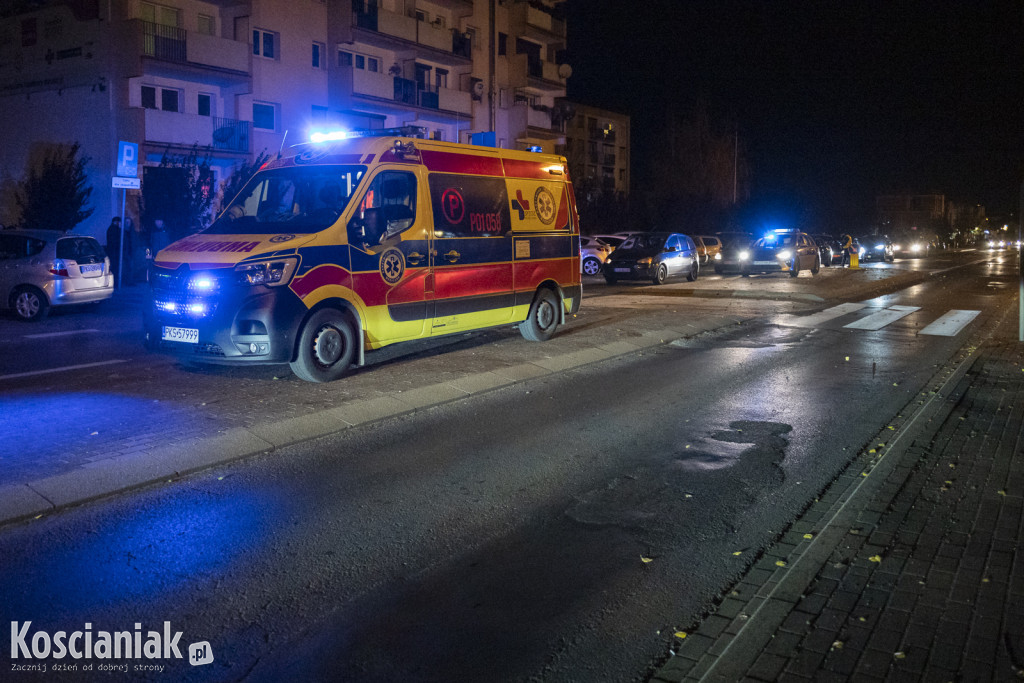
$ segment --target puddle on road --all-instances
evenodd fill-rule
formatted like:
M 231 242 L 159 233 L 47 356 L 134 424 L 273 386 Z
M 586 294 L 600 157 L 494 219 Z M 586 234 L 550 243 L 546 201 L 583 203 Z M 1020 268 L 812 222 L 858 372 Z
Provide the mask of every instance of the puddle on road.
M 751 329 L 728 329 L 721 332 L 673 341 L 669 345 L 677 348 L 692 349 L 753 348 L 771 348 L 779 346 L 801 344 L 814 334 L 816 330 L 773 325 L 766 325 Z
M 660 466 L 642 467 L 628 474 L 613 478 L 603 486 L 581 494 L 565 513 L 573 522 L 592 527 L 615 527 L 636 535 L 643 543 L 659 545 L 670 544 L 682 527 L 699 528 L 703 534 L 728 532 L 733 527 L 731 520 L 752 502 L 759 491 L 780 486 L 785 478 L 781 463 L 785 456 L 791 426 L 783 423 L 754 421 L 734 421 L 725 429 L 712 432 L 704 439 L 691 440 L 669 456 Z

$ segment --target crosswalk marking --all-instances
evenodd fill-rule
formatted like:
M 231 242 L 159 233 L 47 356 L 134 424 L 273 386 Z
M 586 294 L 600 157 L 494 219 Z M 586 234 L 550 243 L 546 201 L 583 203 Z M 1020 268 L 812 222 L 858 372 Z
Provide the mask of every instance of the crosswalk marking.
M 803 327 L 815 327 L 831 320 L 860 310 L 865 307 L 865 304 L 853 303 L 844 303 L 824 310 L 809 316 L 796 318 L 793 322 L 797 325 Z
M 894 305 L 844 326 L 844 328 L 870 330 L 877 330 L 916 311 L 920 310 L 920 307 Z
M 964 310 L 954 309 L 949 311 L 939 318 L 921 330 L 919 334 L 941 336 L 955 336 L 981 312 L 977 310 Z

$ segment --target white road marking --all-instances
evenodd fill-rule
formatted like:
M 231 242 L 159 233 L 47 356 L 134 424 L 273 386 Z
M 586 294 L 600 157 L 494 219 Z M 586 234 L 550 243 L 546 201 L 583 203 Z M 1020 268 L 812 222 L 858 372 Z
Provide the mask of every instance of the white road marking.
M 865 307 L 865 304 L 853 303 L 844 303 L 824 310 L 812 315 L 804 317 L 794 317 L 791 322 L 797 326 L 806 327 L 815 327 L 833 319 L 855 312 Z
M 916 311 L 920 310 L 920 307 L 894 305 L 859 320 L 844 326 L 844 328 L 870 330 L 878 330 Z
M 942 316 L 921 330 L 919 334 L 950 337 L 955 336 L 977 316 L 981 312 L 977 310 L 966 310 L 952 309 Z
M 4 375 L 0 375 L 0 380 L 13 379 L 54 373 L 94 367 L 121 363 L 126 362 L 124 359 L 115 359 L 106 361 L 59 367 L 21 373 Z
M 28 335 L 22 335 L 27 339 L 36 339 L 75 335 L 85 333 L 97 333 L 100 331 L 96 329 L 84 329 L 82 330 L 74 330 L 68 331 L 43 333 Z

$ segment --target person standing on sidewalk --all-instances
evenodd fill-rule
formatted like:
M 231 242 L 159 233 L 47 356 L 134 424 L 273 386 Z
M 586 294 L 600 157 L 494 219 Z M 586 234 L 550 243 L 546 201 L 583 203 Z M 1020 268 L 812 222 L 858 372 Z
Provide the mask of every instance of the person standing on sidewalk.
M 121 282 L 120 264 L 121 244 L 121 239 L 122 235 L 120 218 L 115 216 L 112 220 L 106 231 L 106 244 L 105 249 L 110 262 L 110 270 L 115 278 L 115 284 L 120 286 Z

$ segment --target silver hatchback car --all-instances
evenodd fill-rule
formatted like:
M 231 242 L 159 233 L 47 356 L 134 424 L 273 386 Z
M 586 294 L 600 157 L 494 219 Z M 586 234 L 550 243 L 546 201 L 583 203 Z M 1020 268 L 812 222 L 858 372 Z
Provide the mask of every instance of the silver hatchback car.
M 101 244 L 94 237 L 53 231 L 33 230 L 0 230 L 0 308 L 11 308 L 19 319 L 30 321 L 42 319 L 52 306 L 98 302 L 110 298 L 114 290 L 114 278 L 110 271 L 109 261 Z

